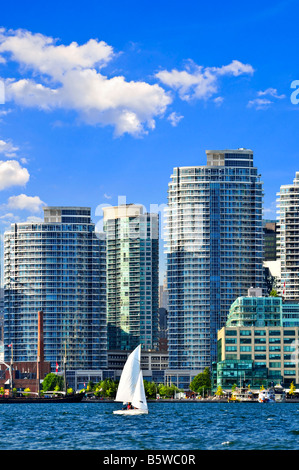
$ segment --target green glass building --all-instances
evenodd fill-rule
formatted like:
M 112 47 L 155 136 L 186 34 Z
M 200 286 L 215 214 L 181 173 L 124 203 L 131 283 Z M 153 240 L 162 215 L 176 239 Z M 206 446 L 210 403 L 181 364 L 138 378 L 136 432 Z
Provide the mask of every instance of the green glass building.
M 238 326 L 282 326 L 282 299 L 279 297 L 272 297 L 254 296 L 248 295 L 247 297 L 238 297 L 233 303 L 230 308 L 226 324 L 227 327 Z M 253 293 L 255 293 L 256 289 L 252 289 Z M 249 295 L 251 290 L 249 288 Z
M 104 208 L 104 231 L 106 235 L 107 257 L 107 312 L 108 350 L 132 350 L 140 343 L 145 350 L 158 348 L 158 325 L 159 291 L 158 281 L 159 269 L 159 219 L 158 214 L 144 213 L 142 205 L 122 204 L 118 206 Z

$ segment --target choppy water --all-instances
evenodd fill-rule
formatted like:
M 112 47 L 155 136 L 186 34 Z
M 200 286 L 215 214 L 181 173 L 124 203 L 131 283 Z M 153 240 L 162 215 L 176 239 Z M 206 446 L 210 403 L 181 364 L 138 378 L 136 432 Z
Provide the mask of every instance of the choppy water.
M 113 410 L 119 408 L 120 404 L 108 403 L 46 404 L 2 404 L 0 408 L 0 450 L 7 450 L 254 450 L 299 450 L 299 404 L 207 403 L 160 403 L 149 403 L 149 415 L 127 416 L 113 415 Z

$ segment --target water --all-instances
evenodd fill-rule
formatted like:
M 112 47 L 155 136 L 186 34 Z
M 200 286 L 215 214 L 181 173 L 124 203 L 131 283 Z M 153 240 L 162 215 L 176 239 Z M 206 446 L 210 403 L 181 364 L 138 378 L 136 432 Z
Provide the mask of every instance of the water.
M 161 403 L 149 403 L 149 415 L 127 416 L 113 415 L 113 410 L 119 408 L 121 404 L 111 403 L 46 404 L 2 404 L 0 408 L 0 450 L 7 450 L 214 450 L 299 450 L 299 404 L 283 403 L 278 404 L 226 403 Z

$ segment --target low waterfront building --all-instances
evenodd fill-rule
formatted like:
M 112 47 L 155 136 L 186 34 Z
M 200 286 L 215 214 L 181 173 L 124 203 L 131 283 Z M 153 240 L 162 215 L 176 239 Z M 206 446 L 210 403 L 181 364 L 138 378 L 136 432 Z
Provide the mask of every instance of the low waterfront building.
M 66 378 L 68 387 L 76 391 L 79 391 L 87 388 L 87 385 L 91 382 L 95 385 L 103 380 L 108 379 L 115 380 L 115 371 L 106 369 L 92 370 L 85 369 L 87 370 L 66 370 Z
M 262 384 L 266 387 L 273 384 L 282 383 L 287 386 L 292 382 L 299 383 L 298 351 L 299 337 L 299 327 L 292 328 L 267 326 L 261 327 L 246 327 L 232 326 L 222 328 L 218 333 L 218 359 L 217 364 L 214 364 L 214 373 L 217 369 L 217 386 L 221 386 L 224 389 L 231 389 L 232 385 L 242 383 L 250 384 L 251 388 L 259 388 Z
M 128 357 L 132 351 L 116 350 L 110 350 L 108 353 L 108 368 L 100 370 L 79 370 L 67 371 L 67 384 L 75 390 L 85 389 L 89 381 L 96 383 L 109 378 L 116 381 L 120 379 L 121 374 Z M 157 384 L 167 384 L 165 373 L 168 367 L 168 355 L 167 351 L 163 351 L 159 352 L 155 351 L 146 351 L 142 350 L 141 357 L 141 367 L 144 380 L 155 382 Z M 188 391 L 190 382 L 189 381 L 187 389 Z
M 165 371 L 165 379 L 164 383 L 169 386 L 174 385 L 180 389 L 178 390 L 185 391 L 189 391 L 190 389 L 190 384 L 195 377 L 200 373 L 203 371 L 198 369 L 199 370 L 177 369 L 169 369 Z
M 29 389 L 33 393 L 38 393 L 39 388 L 37 378 L 37 362 L 24 362 L 17 362 L 13 363 L 12 369 L 12 377 L 11 377 L 10 370 L 11 363 L 0 363 L 0 388 L 3 388 L 7 392 L 12 389 L 15 389 L 19 392 Z M 47 374 L 51 373 L 51 367 L 50 362 L 43 361 L 40 365 L 40 372 L 41 382 Z M 11 383 L 11 379 L 12 378 L 12 385 Z
M 180 390 L 185 392 L 190 390 L 190 384 L 194 377 L 202 371 L 198 370 L 194 370 L 180 369 L 176 370 L 168 368 L 168 355 L 167 351 L 158 352 L 156 351 L 146 351 L 142 350 L 141 357 L 141 367 L 144 380 L 158 384 L 171 385 L 177 386 Z M 66 372 L 68 386 L 76 390 L 81 390 L 87 387 L 88 382 L 98 383 L 102 380 L 111 379 L 115 381 L 119 380 L 124 366 L 131 351 L 115 350 L 110 350 L 108 353 L 108 368 L 104 370 L 71 370 Z

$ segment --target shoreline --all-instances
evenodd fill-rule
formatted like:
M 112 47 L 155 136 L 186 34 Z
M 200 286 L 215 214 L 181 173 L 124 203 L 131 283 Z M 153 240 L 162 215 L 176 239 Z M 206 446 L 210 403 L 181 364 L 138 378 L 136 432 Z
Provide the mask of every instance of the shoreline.
M 250 400 L 246 401 L 230 401 L 226 399 L 214 399 L 216 400 L 210 399 L 148 399 L 147 402 L 150 403 L 259 403 L 257 399 Z M 84 398 L 81 403 L 118 403 L 113 400 L 107 399 L 100 399 Z M 299 398 L 294 399 L 288 399 L 280 401 L 276 401 L 275 403 L 299 403 Z

